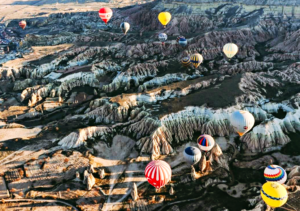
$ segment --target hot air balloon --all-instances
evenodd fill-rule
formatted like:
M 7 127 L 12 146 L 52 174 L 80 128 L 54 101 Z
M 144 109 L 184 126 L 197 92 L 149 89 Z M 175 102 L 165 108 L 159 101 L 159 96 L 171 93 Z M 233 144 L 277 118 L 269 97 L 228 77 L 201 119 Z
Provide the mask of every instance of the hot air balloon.
M 189 164 L 193 165 L 200 161 L 201 157 L 201 152 L 198 148 L 190 146 L 190 147 L 185 148 L 184 152 L 183 153 L 186 160 Z
M 214 146 L 215 142 L 212 136 L 205 134 L 200 136 L 199 136 L 197 140 L 198 145 L 200 149 L 206 152 L 211 150 Z
M 181 62 L 184 67 L 188 67 L 191 63 L 190 58 L 189 57 L 186 57 L 182 58 Z
M 185 38 L 184 39 L 186 38 L 183 36 L 178 36 L 176 40 L 177 44 L 181 38 Z
M 267 182 L 262 186 L 261 193 L 262 198 L 265 202 L 268 205 L 273 208 L 281 207 L 282 206 L 286 203 L 288 198 L 288 194 L 285 188 L 280 184 L 276 182 Z
M 230 59 L 236 55 L 238 51 L 238 46 L 236 44 L 232 43 L 226 43 L 228 44 L 224 45 L 223 50 L 224 54 Z
M 203 62 L 203 58 L 201 54 L 197 53 L 195 54 L 193 54 L 190 59 L 193 64 L 195 68 L 199 67 L 202 62 Z
M 241 136 L 248 132 L 254 126 L 255 120 L 252 114 L 247 111 L 243 110 L 240 110 L 236 111 L 231 114 L 230 121 L 235 131 Z
M 277 182 L 281 184 L 283 184 L 285 183 L 287 179 L 287 175 L 284 169 L 281 167 L 277 165 L 269 165 L 269 166 L 265 168 L 264 172 L 264 176 L 266 180 L 266 181 L 271 182 Z
M 99 17 L 103 20 L 106 25 L 107 23 L 111 18 L 113 14 L 113 12 L 110 8 L 106 7 L 104 7 L 100 9 L 99 12 Z
M 166 27 L 166 25 L 170 22 L 171 18 L 171 14 L 168 12 L 161 12 L 160 14 L 159 12 L 158 19 L 160 22 L 164 27 L 165 29 Z
M 162 43 L 163 45 L 164 43 L 167 39 L 168 38 L 167 34 L 164 33 L 160 33 L 158 37 L 159 39 Z
M 19 26 L 24 30 L 27 24 L 26 21 L 23 20 L 19 22 Z
M 130 24 L 126 22 L 122 22 L 120 26 L 121 29 L 125 35 L 126 35 L 126 34 L 130 28 Z
M 171 179 L 171 177 L 172 173 L 170 165 L 164 161 L 160 160 L 153 160 L 146 166 L 145 171 L 145 176 L 150 184 L 156 188 L 157 189 L 159 189 L 167 184 Z
M 178 45 L 185 46 L 187 45 L 187 40 L 184 38 L 180 38 L 178 42 L 180 44 Z

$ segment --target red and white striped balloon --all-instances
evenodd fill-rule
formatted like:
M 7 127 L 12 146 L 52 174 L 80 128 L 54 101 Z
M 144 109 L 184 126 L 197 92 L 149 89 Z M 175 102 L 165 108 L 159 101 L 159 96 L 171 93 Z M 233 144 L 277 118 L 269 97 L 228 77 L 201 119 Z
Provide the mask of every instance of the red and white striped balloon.
M 113 14 L 113 12 L 110 8 L 106 7 L 104 7 L 100 9 L 99 12 L 99 17 L 103 20 L 106 25 L 107 23 L 111 18 Z
M 146 166 L 145 171 L 145 176 L 150 184 L 156 188 L 157 189 L 159 189 L 167 184 L 171 179 L 172 173 L 170 165 L 166 162 L 161 160 L 155 160 L 153 161 L 152 161 Z
M 19 22 L 19 26 L 23 29 L 25 29 L 26 25 L 27 25 L 26 21 L 23 20 Z

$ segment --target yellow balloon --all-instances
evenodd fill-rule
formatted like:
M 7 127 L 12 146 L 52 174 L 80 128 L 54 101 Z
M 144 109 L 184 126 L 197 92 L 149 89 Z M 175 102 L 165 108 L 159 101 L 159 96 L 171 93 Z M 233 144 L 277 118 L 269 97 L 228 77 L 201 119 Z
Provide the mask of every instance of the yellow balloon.
M 238 46 L 236 44 L 232 43 L 226 43 L 228 44 L 224 45 L 223 50 L 224 54 L 230 59 L 235 56 L 238 52 Z
M 161 12 L 160 14 L 159 12 L 158 19 L 163 26 L 166 27 L 166 26 L 170 21 L 172 16 L 171 15 L 169 12 Z
M 282 206 L 286 203 L 288 198 L 288 194 L 284 186 L 276 182 L 267 182 L 262 186 L 261 193 L 262 198 L 265 202 L 268 205 L 273 208 L 281 207 Z
M 190 58 L 191 63 L 192 63 L 195 68 L 198 68 L 203 61 L 203 58 L 201 54 L 197 53 L 193 54 Z

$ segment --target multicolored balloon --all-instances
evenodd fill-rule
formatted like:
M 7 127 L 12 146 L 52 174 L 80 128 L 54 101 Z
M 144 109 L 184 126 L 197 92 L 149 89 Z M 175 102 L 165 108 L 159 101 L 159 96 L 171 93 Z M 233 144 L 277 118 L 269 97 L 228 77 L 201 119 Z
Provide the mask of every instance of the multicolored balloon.
M 152 161 L 146 166 L 145 171 L 145 176 L 150 184 L 156 188 L 157 189 L 159 189 L 167 184 L 171 179 L 172 173 L 170 165 L 166 162 L 162 160 L 155 160 L 153 161 Z
M 266 167 L 264 171 L 264 176 L 266 180 L 266 181 L 271 182 L 277 182 L 281 184 L 283 184 L 285 183 L 287 179 L 287 175 L 284 169 L 281 167 L 277 165 L 270 165 Z
M 99 12 L 99 17 L 103 20 L 106 25 L 111 18 L 113 14 L 113 12 L 110 8 L 106 7 L 104 7 L 100 9 Z
M 164 27 L 165 29 L 166 27 L 166 26 L 170 21 L 172 16 L 171 15 L 169 12 L 161 12 L 160 14 L 159 12 L 158 19 L 160 22 Z
M 182 58 L 181 62 L 184 67 L 186 67 L 190 66 L 191 63 L 190 58 L 191 57 L 185 57 L 183 58 Z
M 19 22 L 19 26 L 24 30 L 26 28 L 27 24 L 25 20 L 23 20 Z
M 185 38 L 184 39 L 186 38 L 183 36 L 178 36 L 176 40 L 177 44 L 181 38 Z
M 223 50 L 224 54 L 230 59 L 235 56 L 238 52 L 238 46 L 236 44 L 232 43 L 226 43 L 228 44 L 224 45 Z
M 277 182 L 266 182 L 262 187 L 261 192 L 261 196 L 263 200 L 264 200 L 266 204 L 273 208 L 281 207 L 282 206 L 286 203 L 288 198 L 288 194 L 286 188 Z
M 195 54 L 193 54 L 190 59 L 191 61 L 191 62 L 195 68 L 199 67 L 202 62 L 203 62 L 203 58 L 201 54 L 197 53 Z
M 214 147 L 215 143 L 215 142 L 212 136 L 205 134 L 200 136 L 199 136 L 197 140 L 198 145 L 201 150 L 206 152 L 211 150 Z
M 252 114 L 249 112 L 245 110 L 239 110 L 234 112 L 233 112 L 230 117 L 230 121 L 235 131 L 241 136 L 242 136 L 250 130 L 251 130 L 254 125 L 255 121 L 255 120 Z
M 120 27 L 124 34 L 126 35 L 126 34 L 130 28 L 130 24 L 126 22 L 122 22 L 120 25 Z
M 201 158 L 201 152 L 198 148 L 190 146 L 190 147 L 185 148 L 184 152 L 183 153 L 186 160 L 189 164 L 193 165 L 199 162 Z

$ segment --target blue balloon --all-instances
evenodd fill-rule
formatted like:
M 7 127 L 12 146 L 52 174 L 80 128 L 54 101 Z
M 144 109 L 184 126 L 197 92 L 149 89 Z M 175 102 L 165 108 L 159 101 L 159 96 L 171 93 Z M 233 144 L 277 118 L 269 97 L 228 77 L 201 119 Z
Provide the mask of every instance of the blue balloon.
M 198 148 L 194 147 L 190 146 L 192 147 L 189 147 L 185 148 L 184 152 L 183 153 L 185 158 L 188 163 L 192 165 L 195 164 L 200 161 L 201 157 L 201 152 Z
M 178 42 L 180 44 L 178 45 L 185 46 L 187 45 L 187 40 L 184 38 L 180 38 Z

